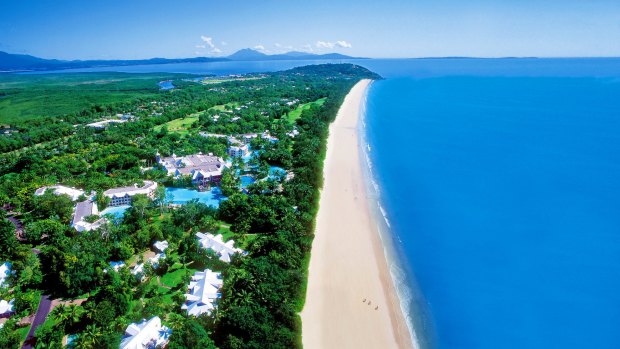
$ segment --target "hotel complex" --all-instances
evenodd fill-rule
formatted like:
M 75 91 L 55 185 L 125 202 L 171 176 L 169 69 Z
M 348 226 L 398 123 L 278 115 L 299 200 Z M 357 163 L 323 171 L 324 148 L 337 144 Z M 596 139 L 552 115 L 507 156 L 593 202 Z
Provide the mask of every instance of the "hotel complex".
M 140 187 L 136 184 L 126 187 L 114 188 L 104 191 L 103 195 L 111 199 L 109 206 L 131 205 L 132 197 L 138 194 L 144 194 L 150 198 L 154 197 L 155 190 L 157 189 L 157 183 L 153 181 L 144 181 L 144 185 Z
M 162 158 L 158 152 L 156 155 L 156 162 L 165 168 L 169 175 L 174 177 L 185 176 L 190 176 L 193 183 L 216 182 L 216 183 L 220 181 L 222 175 L 222 171 L 225 165 L 223 159 L 212 155 L 213 154 L 205 155 L 200 153 L 192 155 L 178 157 L 174 154 L 170 157 Z

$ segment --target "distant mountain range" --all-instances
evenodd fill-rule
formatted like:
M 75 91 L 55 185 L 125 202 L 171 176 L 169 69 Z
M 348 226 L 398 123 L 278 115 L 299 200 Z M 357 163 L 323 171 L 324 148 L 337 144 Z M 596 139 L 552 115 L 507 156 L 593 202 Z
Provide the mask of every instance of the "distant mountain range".
M 251 49 L 243 49 L 225 57 L 204 57 L 172 59 L 160 58 L 155 58 L 139 60 L 66 60 L 46 59 L 35 57 L 30 55 L 14 54 L 0 51 L 0 72 L 33 71 L 58 70 L 67 69 L 101 67 L 112 66 L 144 65 L 153 64 L 182 63 L 192 63 L 226 61 L 258 61 L 281 60 L 328 60 L 351 59 L 361 59 L 336 53 L 320 54 L 314 54 L 303 52 L 292 51 L 287 53 L 270 55 Z

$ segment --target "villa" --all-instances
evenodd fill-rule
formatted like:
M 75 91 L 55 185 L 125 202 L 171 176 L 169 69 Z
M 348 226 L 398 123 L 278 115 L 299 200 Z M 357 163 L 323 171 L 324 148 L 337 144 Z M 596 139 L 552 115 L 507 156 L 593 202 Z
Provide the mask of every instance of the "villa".
M 110 262 L 110 265 L 114 271 L 118 272 L 120 269 L 126 265 L 125 263 L 121 261 L 115 261 L 117 262 L 112 261 L 114 262 Z
M 149 320 L 143 320 L 140 324 L 133 323 L 128 326 L 125 332 L 125 335 L 120 345 L 120 349 L 151 349 L 165 347 L 168 342 L 172 331 L 165 326 L 162 327 L 161 320 L 157 315 Z
M 212 182 L 218 182 L 221 178 L 223 169 L 225 165 L 223 159 L 209 154 L 210 155 L 197 154 L 179 157 L 174 154 L 170 157 L 161 158 L 159 152 L 156 155 L 156 160 L 161 166 L 165 168 L 169 175 L 176 177 L 181 176 L 189 176 L 192 178 L 192 182 L 199 183 L 207 181 Z
M 133 275 L 140 278 L 141 281 L 145 280 L 144 271 L 145 264 L 149 264 L 155 269 L 159 267 L 160 260 L 164 259 L 166 257 L 164 253 L 160 253 L 152 257 L 146 262 L 137 264 L 132 268 L 131 273 Z
M 164 240 L 165 241 L 156 241 L 153 245 L 154 248 L 159 251 L 163 253 L 169 246 L 169 245 L 168 241 Z
M 249 146 L 246 144 L 242 145 L 238 145 L 230 146 L 228 149 L 228 155 L 231 157 L 242 157 L 246 156 L 249 152 Z
M 151 198 L 153 198 L 158 185 L 153 181 L 144 181 L 144 185 L 140 187 L 136 184 L 126 187 L 114 188 L 104 191 L 103 195 L 111 199 L 109 206 L 130 205 L 132 201 L 132 197 L 138 194 L 142 194 L 146 195 Z
M 220 273 L 214 272 L 206 268 L 203 272 L 196 272 L 192 277 L 189 287 L 189 292 L 185 295 L 186 301 L 182 306 L 182 309 L 187 311 L 188 315 L 195 316 L 199 316 L 203 314 L 210 314 L 213 309 L 215 308 L 217 299 L 222 295 L 218 291 L 223 284 Z
M 6 300 L 0 300 L 0 318 L 3 318 L 8 317 L 13 314 L 14 310 L 14 300 L 11 300 L 7 302 Z
M 82 195 L 86 195 L 84 191 L 79 189 L 67 187 L 62 185 L 54 185 L 52 186 L 47 186 L 40 188 L 35 191 L 35 196 L 40 196 L 44 194 L 48 190 L 52 190 L 55 195 L 68 195 L 72 201 L 77 201 Z
M 245 253 L 242 249 L 234 247 L 234 240 L 230 240 L 225 243 L 223 242 L 223 238 L 221 234 L 215 236 L 209 233 L 205 234 L 199 232 L 196 235 L 202 248 L 214 250 L 218 255 L 221 261 L 229 263 L 231 260 L 231 256 L 237 253 Z
M 0 266 L 0 287 L 3 287 L 8 278 L 11 274 L 11 263 L 7 262 L 6 262 L 1 265 Z

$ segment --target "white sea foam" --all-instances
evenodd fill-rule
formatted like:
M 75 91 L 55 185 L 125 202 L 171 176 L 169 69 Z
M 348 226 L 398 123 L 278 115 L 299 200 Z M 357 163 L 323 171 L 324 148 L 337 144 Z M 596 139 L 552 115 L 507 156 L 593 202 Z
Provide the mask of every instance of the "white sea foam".
M 402 241 L 398 235 L 391 229 L 391 225 L 388 218 L 388 214 L 381 204 L 380 191 L 380 185 L 375 179 L 373 164 L 370 155 L 371 148 L 370 144 L 366 142 L 366 124 L 365 120 L 366 114 L 367 94 L 364 98 L 360 114 L 361 126 L 359 131 L 360 143 L 359 147 L 366 163 L 365 174 L 367 186 L 367 191 L 370 195 L 368 198 L 376 219 L 380 239 L 382 243 L 385 257 L 389 267 L 390 276 L 392 280 L 399 302 L 399 306 L 405 319 L 405 323 L 409 331 L 410 336 L 415 348 L 420 348 L 421 343 L 416 330 L 416 320 L 412 315 L 418 316 L 418 308 L 419 304 L 416 300 L 416 293 L 414 289 L 415 282 L 409 274 L 402 268 L 404 255 L 400 252 Z M 382 224 L 379 215 L 381 215 L 385 224 Z

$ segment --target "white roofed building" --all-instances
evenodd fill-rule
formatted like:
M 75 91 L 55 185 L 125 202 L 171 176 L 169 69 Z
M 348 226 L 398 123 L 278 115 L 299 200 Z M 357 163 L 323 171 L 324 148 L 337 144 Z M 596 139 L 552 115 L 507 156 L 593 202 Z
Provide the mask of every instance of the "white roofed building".
M 168 342 L 172 331 L 165 326 L 162 326 L 161 319 L 157 316 L 156 316 L 148 320 L 144 320 L 140 323 L 133 323 L 128 326 L 125 332 L 125 334 L 120 345 L 120 349 L 153 349 L 159 347 L 164 347 Z
M 156 241 L 153 245 L 154 248 L 163 253 L 167 249 L 169 245 L 168 241 L 164 240 L 165 241 Z
M 237 253 L 245 253 L 242 249 L 234 247 L 234 240 L 230 240 L 226 242 L 223 241 L 223 237 L 220 233 L 216 236 L 209 233 L 205 234 L 199 232 L 196 235 L 199 240 L 200 246 L 206 249 L 210 249 L 216 252 L 220 258 L 219 259 L 227 263 L 231 261 L 231 256 Z
M 223 169 L 225 165 L 223 159 L 212 155 L 197 154 L 179 157 L 174 154 L 170 157 L 161 158 L 158 152 L 156 156 L 156 160 L 158 164 L 165 168 L 169 175 L 174 177 L 183 176 L 190 176 L 195 184 L 197 182 L 209 181 L 218 182 L 221 178 Z
M 99 228 L 106 220 L 102 218 L 98 219 L 91 223 L 86 221 L 85 218 L 91 216 L 98 216 L 99 212 L 98 211 L 97 205 L 94 201 L 90 200 L 86 200 L 76 204 L 74 211 L 73 219 L 71 224 L 78 232 L 87 231 L 93 230 Z
M 140 187 L 136 184 L 126 187 L 114 188 L 104 191 L 103 195 L 110 198 L 110 206 L 130 205 L 134 195 L 141 194 L 147 195 L 148 197 L 153 198 L 158 185 L 153 181 L 144 181 L 144 185 Z
M 221 297 L 219 290 L 223 284 L 220 273 L 214 272 L 206 268 L 203 272 L 197 272 L 193 275 L 188 288 L 189 292 L 185 295 L 186 301 L 182 306 L 182 309 L 187 311 L 188 315 L 195 316 L 199 316 L 203 314 L 210 314 L 213 309 L 215 309 L 217 299 Z
M 0 318 L 7 317 L 8 317 L 14 313 L 14 300 L 11 300 L 7 302 L 6 300 L 0 300 Z
M 36 190 L 35 193 L 36 196 L 40 196 L 44 194 L 47 190 L 51 190 L 55 195 L 68 195 L 73 201 L 77 201 L 80 196 L 85 195 L 85 192 L 82 190 L 61 185 L 54 185 L 52 186 L 48 186 L 42 187 Z
M 6 262 L 0 265 L 0 287 L 4 287 L 4 286 L 7 281 L 7 280 L 11 274 L 11 264 L 12 263 Z

